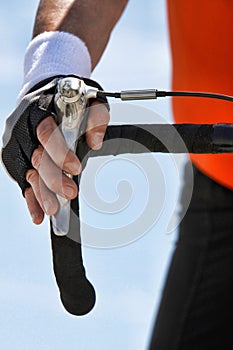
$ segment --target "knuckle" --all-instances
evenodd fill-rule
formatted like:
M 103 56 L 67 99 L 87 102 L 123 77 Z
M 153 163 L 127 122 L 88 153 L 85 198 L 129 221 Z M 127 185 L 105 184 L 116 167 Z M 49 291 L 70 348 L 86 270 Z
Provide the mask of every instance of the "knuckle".
M 60 188 L 62 187 L 61 178 L 61 177 L 52 177 L 49 179 L 49 183 L 47 183 L 48 188 L 54 192 L 57 193 Z
M 36 181 L 37 181 L 38 175 L 37 176 L 37 171 L 33 169 L 29 169 L 27 172 L 26 176 L 26 180 L 30 183 L 32 183 Z
M 52 117 L 47 117 L 38 125 L 37 130 L 37 136 L 40 142 L 43 143 L 47 142 L 51 135 L 54 131 L 55 130 L 54 125 L 54 121 Z
M 108 111 L 104 105 L 104 109 L 101 114 L 102 115 L 102 119 L 104 123 L 109 123 L 110 119 L 110 115 Z
M 40 166 L 42 158 L 43 152 L 44 151 L 40 148 L 37 148 L 33 153 L 31 161 L 34 168 L 38 170 Z
M 89 114 L 89 118 L 88 123 L 91 128 L 102 128 L 102 129 L 106 128 L 110 120 L 110 115 L 105 106 L 102 106 L 96 110 L 93 110 L 93 112 Z
M 33 191 L 32 187 L 28 187 L 25 191 L 24 193 L 25 199 L 27 203 L 28 204 L 31 200 L 31 199 L 33 196 Z

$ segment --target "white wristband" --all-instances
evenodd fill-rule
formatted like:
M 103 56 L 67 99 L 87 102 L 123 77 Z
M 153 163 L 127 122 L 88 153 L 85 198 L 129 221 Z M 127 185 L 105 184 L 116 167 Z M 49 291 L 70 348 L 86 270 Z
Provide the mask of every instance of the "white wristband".
M 36 84 L 45 79 L 51 77 L 58 75 L 67 75 L 72 74 L 90 78 L 91 72 L 91 60 L 89 52 L 84 42 L 74 35 L 66 32 L 54 31 L 56 32 L 45 32 L 35 37 L 30 43 L 26 51 L 24 65 L 24 79 L 23 86 L 18 97 L 18 103 L 24 95 Z

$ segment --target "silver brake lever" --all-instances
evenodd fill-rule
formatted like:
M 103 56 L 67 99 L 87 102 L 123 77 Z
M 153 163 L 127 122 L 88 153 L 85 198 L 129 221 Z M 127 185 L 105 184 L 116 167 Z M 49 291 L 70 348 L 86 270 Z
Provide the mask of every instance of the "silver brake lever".
M 57 87 L 57 92 L 54 99 L 57 120 L 67 144 L 69 148 L 74 152 L 76 151 L 78 137 L 86 130 L 80 130 L 84 118 L 87 102 L 89 98 L 96 98 L 98 90 L 85 84 L 81 79 L 73 77 L 65 77 L 58 80 Z M 61 236 L 65 235 L 69 232 L 70 212 L 70 201 L 57 194 L 57 198 L 59 203 L 59 211 L 53 216 L 51 218 L 54 233 Z M 69 174 L 65 173 L 68 177 L 73 177 Z

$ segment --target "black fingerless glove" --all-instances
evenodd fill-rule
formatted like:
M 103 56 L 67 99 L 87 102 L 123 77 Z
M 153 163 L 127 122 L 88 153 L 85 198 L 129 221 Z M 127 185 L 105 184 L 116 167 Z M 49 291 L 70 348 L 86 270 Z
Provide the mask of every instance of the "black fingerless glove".
M 63 77 L 57 77 L 53 79 L 48 79 L 35 86 L 22 100 L 6 121 L 6 126 L 3 138 L 2 159 L 6 169 L 11 177 L 16 181 L 24 193 L 25 189 L 30 186 L 26 179 L 26 172 L 32 168 L 31 159 L 33 153 L 39 144 L 36 134 L 36 129 L 41 121 L 50 115 L 55 115 L 54 98 L 58 79 Z M 103 90 L 98 83 L 90 79 L 84 78 L 80 78 L 88 85 Z M 106 98 L 101 98 L 94 99 L 105 103 L 108 106 Z M 95 100 L 93 99 L 89 99 L 88 104 L 89 105 Z

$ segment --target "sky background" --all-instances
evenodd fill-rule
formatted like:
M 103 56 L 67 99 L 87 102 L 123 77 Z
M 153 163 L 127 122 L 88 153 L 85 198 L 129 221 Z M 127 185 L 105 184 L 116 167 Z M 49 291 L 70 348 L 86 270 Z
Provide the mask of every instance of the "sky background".
M 176 235 L 175 229 L 168 234 L 167 226 L 174 210 L 178 208 L 178 199 L 181 175 L 178 165 L 183 162 L 183 157 L 155 156 L 148 156 L 108 158 L 90 161 L 83 177 L 81 204 L 83 223 L 83 236 L 88 228 L 95 227 L 110 234 L 118 227 L 120 233 L 122 228 L 128 225 L 130 233 L 134 228 L 136 240 L 121 247 L 103 249 L 87 246 L 83 248 L 84 261 L 88 277 L 95 286 L 97 294 L 97 304 L 90 314 L 80 318 L 69 315 L 61 305 L 52 270 L 50 243 L 48 231 L 48 219 L 40 226 L 33 225 L 18 187 L 5 173 L 1 165 L 0 174 L 1 241 L 0 248 L 0 343 L 2 349 L 47 350 L 55 349 L 86 350 L 113 349 L 142 350 L 147 348 L 151 330 L 156 313 L 167 268 Z M 170 57 L 166 19 L 165 0 L 131 0 L 126 10 L 114 31 L 107 49 L 101 61 L 94 72 L 93 78 L 102 83 L 106 90 L 116 90 L 146 88 L 170 89 Z M 5 118 L 15 106 L 15 101 L 23 79 L 23 60 L 26 47 L 30 40 L 35 13 L 39 1 L 9 1 L 1 3 L 0 22 L 1 49 L 0 62 L 0 130 L 4 129 Z M 159 120 L 157 114 L 171 121 L 171 108 L 169 98 L 160 101 L 140 102 L 138 107 L 131 103 L 129 107 L 117 104 L 112 107 L 112 122 L 154 122 Z M 134 222 L 147 211 L 151 192 L 154 197 L 154 204 L 156 213 L 155 217 L 148 211 L 150 226 L 145 223 L 135 228 Z M 90 188 L 94 188 L 98 198 L 93 203 Z M 116 204 L 121 198 L 124 205 L 116 211 Z

